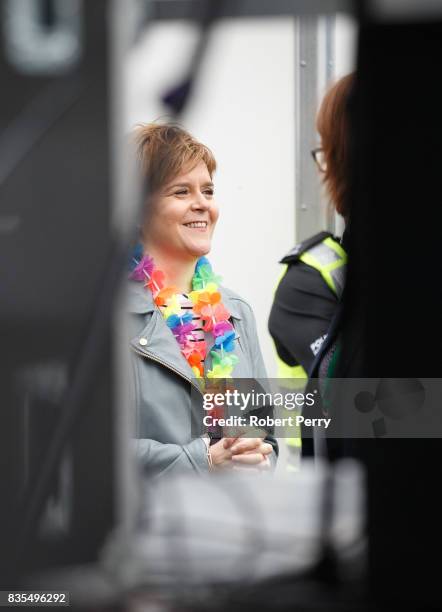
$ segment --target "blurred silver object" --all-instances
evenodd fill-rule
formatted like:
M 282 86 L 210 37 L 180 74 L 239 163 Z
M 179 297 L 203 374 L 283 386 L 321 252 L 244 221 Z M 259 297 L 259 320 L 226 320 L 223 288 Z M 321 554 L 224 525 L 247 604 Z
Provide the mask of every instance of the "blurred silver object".
M 363 554 L 364 504 L 364 480 L 362 470 L 356 462 L 345 461 L 338 464 L 333 470 L 326 464 L 304 463 L 301 471 L 294 475 L 277 477 L 266 475 L 259 476 L 228 474 L 203 478 L 185 476 L 151 481 L 146 491 L 146 504 L 139 525 L 129 544 L 116 533 L 105 547 L 102 558 L 103 564 L 123 590 L 142 587 L 168 593 L 182 589 L 197 589 L 230 584 L 247 585 L 278 576 L 298 576 L 310 570 L 320 561 L 325 544 L 332 546 L 339 560 L 341 553 L 352 559 Z M 331 514 L 324 518 L 324 509 L 331 509 Z M 326 495 L 330 489 L 333 493 L 327 502 Z
M 43 75 L 51 75 L 64 73 L 76 66 L 81 56 L 82 44 L 82 29 L 81 16 L 82 0 L 52 0 L 50 7 L 52 11 L 53 22 L 49 25 L 45 24 L 42 18 L 44 8 L 42 0 L 5 0 L 2 7 L 5 50 L 10 63 L 19 71 L 26 74 Z

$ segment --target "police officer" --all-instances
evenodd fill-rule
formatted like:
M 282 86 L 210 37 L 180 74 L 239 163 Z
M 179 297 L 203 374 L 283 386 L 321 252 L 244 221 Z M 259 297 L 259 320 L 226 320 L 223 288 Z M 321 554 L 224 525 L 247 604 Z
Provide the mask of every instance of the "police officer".
M 278 378 L 294 381 L 291 387 L 305 385 L 307 375 L 327 376 L 335 351 L 335 341 L 330 347 L 326 340 L 330 325 L 336 313 L 344 286 L 347 256 L 343 242 L 328 232 L 321 232 L 295 246 L 280 262 L 284 265 L 276 291 L 269 319 L 269 330 L 275 344 L 278 363 Z M 337 212 L 347 221 L 349 214 L 349 205 L 347 195 L 349 158 L 348 107 L 354 76 L 350 74 L 337 81 L 328 91 L 324 97 L 317 116 L 317 130 L 321 138 L 321 146 L 311 151 L 332 204 Z M 287 442 L 293 451 L 300 446 L 299 437 L 290 437 Z M 311 454 L 313 448 L 310 441 L 304 440 L 303 454 Z
M 275 293 L 274 301 L 269 318 L 269 329 L 275 344 L 278 361 L 278 377 L 286 379 L 291 378 L 305 378 L 326 337 L 338 301 L 342 294 L 347 256 L 338 239 L 328 232 L 321 232 L 311 238 L 299 244 L 286 255 L 281 261 L 285 266 Z
M 278 378 L 283 379 L 283 386 L 289 389 L 301 390 L 307 382 L 307 373 L 311 372 L 312 366 L 325 340 L 343 290 L 347 257 L 339 239 L 326 232 L 322 232 L 299 244 L 286 255 L 281 261 L 284 267 L 275 295 L 269 319 L 269 330 L 275 345 L 278 367 Z M 300 431 L 286 431 L 286 441 L 289 449 L 288 470 L 296 469 L 301 446 Z M 303 455 L 313 455 L 313 444 L 310 438 L 304 439 Z

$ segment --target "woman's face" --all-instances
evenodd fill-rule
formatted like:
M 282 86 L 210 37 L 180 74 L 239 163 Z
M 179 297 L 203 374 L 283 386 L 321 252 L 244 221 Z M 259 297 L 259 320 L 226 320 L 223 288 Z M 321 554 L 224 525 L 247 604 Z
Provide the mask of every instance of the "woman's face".
M 191 170 L 182 172 L 152 196 L 149 208 L 144 235 L 148 250 L 160 252 L 165 255 L 183 260 L 195 259 L 207 254 L 210 250 L 212 237 L 219 213 L 218 208 L 214 200 L 214 187 L 205 162 L 201 162 Z

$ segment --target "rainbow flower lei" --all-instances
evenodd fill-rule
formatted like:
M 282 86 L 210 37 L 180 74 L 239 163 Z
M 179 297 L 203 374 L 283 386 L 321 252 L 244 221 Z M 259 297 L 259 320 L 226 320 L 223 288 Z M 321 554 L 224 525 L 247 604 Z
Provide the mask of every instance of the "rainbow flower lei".
M 230 320 L 230 314 L 221 301 L 221 295 L 218 289 L 221 278 L 215 275 L 207 258 L 201 257 L 197 262 L 192 282 L 192 292 L 188 295 L 193 304 L 192 312 L 185 311 L 181 308 L 178 289 L 171 287 L 165 287 L 165 274 L 154 265 L 153 258 L 143 254 L 141 245 L 137 245 L 132 261 L 130 279 L 145 283 L 145 287 L 151 291 L 156 305 L 166 305 L 162 313 L 167 325 L 175 336 L 183 355 L 189 364 L 196 378 L 204 378 L 204 360 L 207 354 L 207 340 L 198 340 L 192 335 L 197 326 L 193 323 L 193 314 L 200 315 L 204 332 L 211 332 L 215 342 L 210 351 L 213 368 L 207 372 L 207 378 L 231 378 L 234 366 L 239 362 L 238 357 L 233 353 L 235 344 L 235 332 Z

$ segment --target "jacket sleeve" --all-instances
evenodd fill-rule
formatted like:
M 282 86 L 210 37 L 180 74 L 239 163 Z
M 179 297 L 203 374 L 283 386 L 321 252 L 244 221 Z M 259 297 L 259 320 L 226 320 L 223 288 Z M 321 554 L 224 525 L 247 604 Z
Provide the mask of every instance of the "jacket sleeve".
M 208 471 L 207 449 L 206 444 L 202 438 L 198 438 L 193 440 L 187 444 L 183 445 L 168 443 L 162 443 L 155 440 L 144 438 L 132 440 L 137 460 L 143 471 L 147 475 L 151 474 L 157 476 L 169 474 L 188 472 L 198 472 L 202 473 Z
M 318 271 L 302 262 L 289 265 L 276 290 L 268 324 L 269 331 L 274 341 L 278 355 L 287 365 L 292 366 L 300 364 L 308 372 L 311 367 L 320 344 L 327 333 L 338 303 L 337 298 L 326 284 Z
M 185 411 L 181 411 L 181 416 L 184 420 L 177 423 L 173 417 L 167 419 L 164 415 L 157 402 L 150 405 L 146 403 L 150 394 L 150 385 L 147 385 L 142 376 L 142 370 L 143 362 L 141 356 L 131 353 L 133 384 L 129 386 L 128 391 L 131 395 L 128 399 L 133 409 L 134 420 L 132 445 L 137 462 L 144 474 L 160 476 L 166 473 L 170 474 L 187 472 L 200 473 L 208 471 L 207 447 L 204 439 L 196 437 L 190 440 L 186 435 L 181 441 L 176 434 L 176 428 L 191 428 L 190 415 L 188 423 L 184 415 Z M 167 396 L 158 402 L 163 406 L 167 406 Z M 161 431 L 158 438 L 155 434 L 160 423 Z M 159 384 L 158 379 L 154 384 Z M 163 379 L 163 385 L 167 384 Z M 174 441 L 168 443 L 168 439 Z

